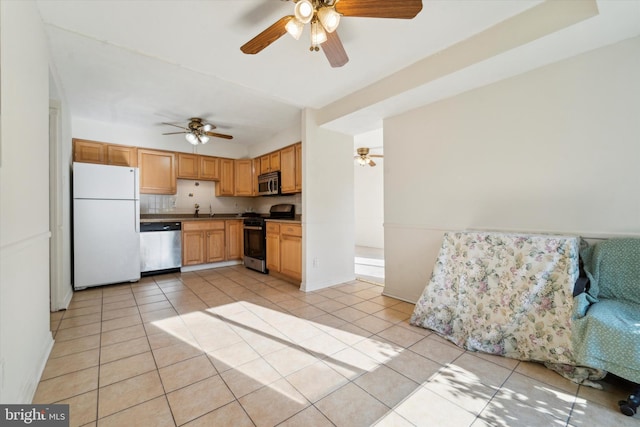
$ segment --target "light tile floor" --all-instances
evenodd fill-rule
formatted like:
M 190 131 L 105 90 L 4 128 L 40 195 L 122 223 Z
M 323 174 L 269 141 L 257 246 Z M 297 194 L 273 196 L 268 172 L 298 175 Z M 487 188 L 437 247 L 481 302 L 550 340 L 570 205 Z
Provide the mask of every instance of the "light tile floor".
M 237 266 L 189 273 L 144 277 L 139 283 L 108 286 L 76 292 L 68 310 L 50 315 L 55 344 L 35 396 L 34 403 L 69 403 L 72 426 L 360 426 L 569 426 L 640 426 L 639 416 L 628 418 L 619 413 L 616 402 L 626 397 L 630 385 L 619 381 L 603 382 L 604 391 L 573 384 L 540 365 L 461 350 L 427 330 L 407 324 L 414 305 L 380 295 L 383 288 L 358 280 L 307 294 L 288 283 Z
M 380 248 L 375 248 L 363 246 L 355 246 L 354 255 L 354 269 L 356 278 L 360 280 L 384 286 L 385 275 L 384 266 L 384 249 Z

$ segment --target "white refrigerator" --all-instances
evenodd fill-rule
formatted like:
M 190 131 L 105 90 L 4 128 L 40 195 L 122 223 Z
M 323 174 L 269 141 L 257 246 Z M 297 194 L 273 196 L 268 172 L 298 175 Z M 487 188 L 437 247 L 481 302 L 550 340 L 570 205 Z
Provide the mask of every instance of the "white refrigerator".
M 78 290 L 90 287 L 123 282 L 134 282 L 140 279 L 140 211 L 138 168 L 74 162 L 73 167 L 73 251 L 74 290 Z

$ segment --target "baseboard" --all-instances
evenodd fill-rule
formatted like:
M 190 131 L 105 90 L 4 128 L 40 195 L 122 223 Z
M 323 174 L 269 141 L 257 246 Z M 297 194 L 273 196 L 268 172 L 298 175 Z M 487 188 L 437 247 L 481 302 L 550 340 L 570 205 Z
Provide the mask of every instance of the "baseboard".
M 37 372 L 28 379 L 24 385 L 23 393 L 21 393 L 20 402 L 26 402 L 30 403 L 33 402 L 37 388 L 45 368 L 54 344 L 54 341 L 51 332 L 49 332 L 45 343 L 43 343 L 43 356 L 39 362 Z
M 242 260 L 234 260 L 232 261 L 227 261 L 215 263 L 203 264 L 196 265 L 190 266 L 184 266 L 180 268 L 180 272 L 189 272 L 210 269 L 225 267 L 237 265 L 242 264 Z

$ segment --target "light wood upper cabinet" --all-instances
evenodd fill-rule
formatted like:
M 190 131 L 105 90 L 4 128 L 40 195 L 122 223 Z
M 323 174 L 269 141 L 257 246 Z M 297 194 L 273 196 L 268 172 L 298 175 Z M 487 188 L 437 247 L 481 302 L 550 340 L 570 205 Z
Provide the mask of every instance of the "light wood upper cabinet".
M 106 164 L 106 144 L 100 142 L 77 139 L 73 139 L 73 149 L 74 153 L 73 158 L 75 162 L 93 163 Z
M 281 150 L 280 154 L 281 164 L 281 189 L 282 193 L 294 193 L 296 189 L 295 146 L 290 146 Z
M 251 159 L 237 159 L 234 166 L 235 172 L 235 179 L 234 183 L 235 187 L 234 196 L 253 196 L 253 163 Z
M 280 150 L 281 168 L 281 190 L 284 194 L 302 192 L 302 170 L 301 143 L 298 143 L 284 148 Z
M 226 158 L 220 158 L 220 180 L 216 186 L 216 196 L 233 196 L 235 191 L 234 174 L 234 160 Z
M 194 154 L 177 153 L 177 177 L 184 179 L 199 179 L 199 156 Z
M 175 194 L 177 190 L 176 173 L 176 156 L 173 152 L 143 149 L 138 149 L 138 163 L 140 179 L 140 192 L 146 194 Z
M 205 180 L 212 180 L 216 181 L 220 180 L 220 159 L 216 157 L 204 156 L 199 156 L 200 163 L 199 168 L 199 178 Z
M 226 260 L 239 260 L 243 258 L 243 220 L 225 220 L 226 243 Z
M 265 155 L 260 157 L 260 174 L 277 171 L 281 170 L 280 151 L 276 151 Z
M 302 192 L 302 143 L 298 143 L 294 145 L 295 153 L 295 167 L 296 185 L 295 183 L 296 188 L 296 192 Z
M 281 169 L 281 162 L 280 151 L 276 151 L 278 152 L 274 152 L 269 155 L 270 160 L 270 172 L 282 170 Z
M 77 139 L 73 139 L 73 157 L 75 162 L 92 163 L 123 166 L 137 167 L 137 147 L 119 145 L 87 140 Z
M 302 151 L 301 142 L 254 159 L 233 159 L 127 146 L 73 138 L 73 161 L 136 167 L 140 168 L 140 192 L 144 194 L 177 194 L 177 178 L 184 179 L 217 181 L 215 196 L 258 196 L 257 176 L 263 173 L 281 171 L 281 189 L 284 194 L 302 192 Z
M 252 196 L 258 196 L 258 176 L 260 173 L 260 159 L 258 158 L 254 158 L 256 159 L 252 159 Z
M 262 174 L 266 173 L 270 171 L 270 164 L 269 155 L 265 155 L 260 157 L 260 174 Z
M 107 164 L 112 165 L 126 166 L 133 167 L 137 167 L 137 149 L 136 147 L 106 144 L 107 154 Z

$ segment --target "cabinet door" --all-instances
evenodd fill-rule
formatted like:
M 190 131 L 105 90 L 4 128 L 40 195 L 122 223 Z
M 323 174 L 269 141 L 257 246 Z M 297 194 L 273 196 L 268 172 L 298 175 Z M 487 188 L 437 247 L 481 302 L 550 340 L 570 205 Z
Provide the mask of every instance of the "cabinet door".
M 225 260 L 225 229 L 210 230 L 206 231 L 206 247 L 207 251 L 206 262 L 219 262 Z
M 266 238 L 266 265 L 268 270 L 276 272 L 280 272 L 280 237 L 279 233 L 267 233 Z
M 265 155 L 265 156 L 260 157 L 260 174 L 262 174 L 266 173 L 270 171 L 270 160 L 269 155 Z
M 269 157 L 270 171 L 277 171 L 281 170 L 281 164 L 280 151 L 276 151 L 278 152 L 270 153 Z
M 234 181 L 234 159 L 220 158 L 220 170 L 221 174 L 219 183 L 216 186 L 216 196 L 233 196 L 235 188 Z
M 301 280 L 302 274 L 302 227 L 298 224 L 285 223 L 280 225 L 280 273 L 297 280 Z
M 295 151 L 295 167 L 296 185 L 295 183 L 296 188 L 296 192 L 302 192 L 302 143 L 298 143 L 294 145 Z
M 226 234 L 226 260 L 235 260 L 242 259 L 243 255 L 243 224 L 242 220 L 225 220 Z
M 260 173 L 260 159 L 256 158 L 257 159 L 252 159 L 252 196 L 258 196 L 258 176 Z
M 199 178 L 205 180 L 220 180 L 220 163 L 219 158 L 215 157 L 205 156 L 199 156 L 200 161 L 199 174 Z
M 175 194 L 177 189 L 175 159 L 175 153 L 171 152 L 142 149 L 138 149 L 138 162 L 140 181 L 140 192 L 147 194 Z
M 199 164 L 199 160 L 197 155 L 191 154 L 177 153 L 177 177 L 187 179 L 198 179 Z
M 296 179 L 295 162 L 295 150 L 294 145 L 281 150 L 280 154 L 281 180 L 281 189 L 282 193 L 294 193 L 296 190 L 296 184 L 295 177 Z
M 136 147 L 123 146 L 107 144 L 107 164 L 112 165 L 116 165 L 133 167 L 137 167 L 137 151 Z
M 235 189 L 234 194 L 237 196 L 252 196 L 252 163 L 251 159 L 242 159 L 240 160 L 235 160 L 235 179 L 234 183 L 235 185 Z
M 204 232 L 200 231 L 182 231 L 182 265 L 184 266 L 202 264 L 204 261 Z
M 75 139 L 73 141 L 74 151 L 74 155 L 73 157 L 75 162 L 106 164 L 106 144 L 94 141 Z
M 297 280 L 301 280 L 302 274 L 302 237 L 296 236 L 281 234 L 280 239 L 280 244 L 281 264 L 280 273 Z

